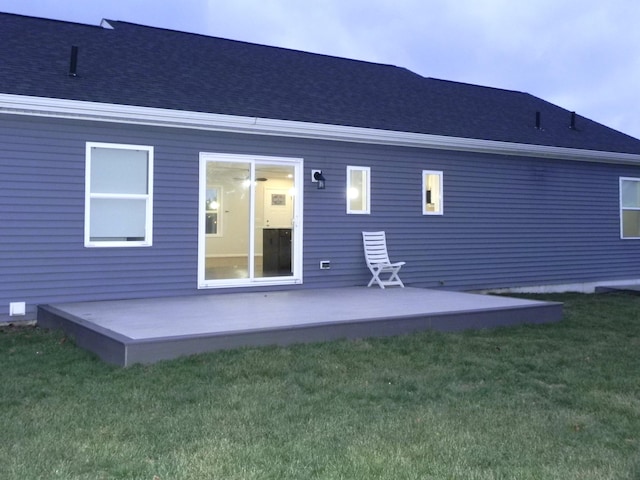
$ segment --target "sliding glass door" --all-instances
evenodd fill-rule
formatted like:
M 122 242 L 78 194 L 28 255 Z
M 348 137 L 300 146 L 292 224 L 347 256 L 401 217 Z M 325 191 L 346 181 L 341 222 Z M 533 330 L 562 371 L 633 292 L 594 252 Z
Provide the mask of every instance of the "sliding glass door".
M 298 283 L 302 282 L 302 180 L 302 159 L 202 153 L 200 157 L 199 260 L 198 283 L 200 288 L 227 287 L 262 284 L 277 284 Z

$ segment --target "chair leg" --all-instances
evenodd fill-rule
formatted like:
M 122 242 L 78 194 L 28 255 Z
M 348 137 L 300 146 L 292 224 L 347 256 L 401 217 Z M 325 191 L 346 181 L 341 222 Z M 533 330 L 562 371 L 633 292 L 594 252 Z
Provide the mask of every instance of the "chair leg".
M 403 283 L 400 279 L 398 275 L 399 273 L 399 269 L 394 271 L 393 270 L 388 282 L 392 282 L 399 285 L 403 288 L 404 288 L 404 284 Z
M 379 276 L 381 272 L 381 270 L 377 269 L 370 269 L 372 274 L 372 278 L 367 286 L 368 287 L 370 287 L 374 282 L 376 283 L 383 289 L 385 288 L 382 281 Z
M 381 289 L 385 289 L 385 285 L 388 286 L 397 285 L 404 288 L 404 284 L 399 277 L 399 269 L 380 269 L 370 268 L 371 274 L 372 272 L 372 277 L 367 286 L 367 287 L 371 287 L 375 282 Z M 389 274 L 389 278 L 386 280 L 381 279 L 380 276 L 382 273 Z

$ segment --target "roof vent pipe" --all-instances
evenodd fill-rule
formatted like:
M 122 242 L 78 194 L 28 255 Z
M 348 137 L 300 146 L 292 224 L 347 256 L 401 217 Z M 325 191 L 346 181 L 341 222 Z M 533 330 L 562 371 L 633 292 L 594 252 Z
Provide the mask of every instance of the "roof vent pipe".
M 78 47 L 76 46 L 72 46 L 71 49 L 70 63 L 69 70 L 69 76 L 76 77 L 77 75 L 77 67 L 78 51 Z
M 576 130 L 576 114 L 575 112 L 571 112 L 570 123 L 570 129 L 575 130 Z
M 536 129 L 541 129 L 541 115 L 540 111 L 536 111 L 536 115 L 535 126 Z

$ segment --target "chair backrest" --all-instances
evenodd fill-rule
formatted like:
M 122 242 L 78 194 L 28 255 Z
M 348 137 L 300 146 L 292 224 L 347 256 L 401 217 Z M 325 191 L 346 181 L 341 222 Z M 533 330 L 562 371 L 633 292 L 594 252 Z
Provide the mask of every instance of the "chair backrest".
M 367 264 L 381 264 L 379 263 L 387 264 L 391 263 L 388 256 L 386 241 L 386 236 L 384 231 L 377 232 L 362 232 L 364 251 Z

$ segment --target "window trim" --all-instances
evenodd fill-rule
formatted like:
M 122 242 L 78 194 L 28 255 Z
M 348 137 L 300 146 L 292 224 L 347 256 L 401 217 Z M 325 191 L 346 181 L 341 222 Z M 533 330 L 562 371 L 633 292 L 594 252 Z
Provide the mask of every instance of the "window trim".
M 141 247 L 152 246 L 153 228 L 153 192 L 154 146 L 95 142 L 86 142 L 85 157 L 85 214 L 84 237 L 84 246 L 90 248 L 117 247 Z M 147 152 L 147 194 L 127 194 L 91 193 L 91 157 L 93 148 L 99 148 L 117 150 L 135 150 Z M 112 199 L 145 200 L 145 236 L 143 240 L 127 241 L 101 241 L 91 240 L 91 199 Z
M 371 167 L 355 166 L 349 166 L 346 167 L 346 214 L 355 214 L 366 215 L 371 213 Z M 355 210 L 351 208 L 351 204 L 349 194 L 351 186 L 351 174 L 354 172 L 365 172 L 366 178 L 366 183 L 365 187 L 366 191 L 366 204 L 364 209 Z
M 422 170 L 422 211 L 423 215 L 444 215 L 444 201 L 443 178 L 444 176 L 443 171 L 437 170 Z M 440 206 L 439 210 L 435 211 L 431 211 L 427 210 L 427 175 L 437 175 L 439 180 L 440 202 Z
M 640 211 L 640 207 L 623 207 L 623 182 L 627 181 L 636 182 L 640 184 L 640 178 L 636 177 L 619 177 L 619 212 L 620 218 L 620 238 L 623 240 L 640 240 L 640 231 L 637 236 L 624 236 L 624 211 Z

